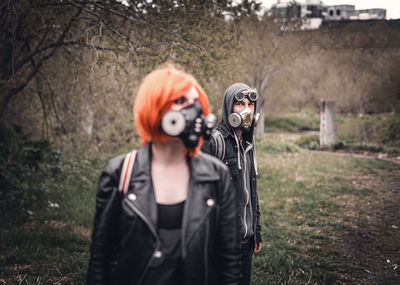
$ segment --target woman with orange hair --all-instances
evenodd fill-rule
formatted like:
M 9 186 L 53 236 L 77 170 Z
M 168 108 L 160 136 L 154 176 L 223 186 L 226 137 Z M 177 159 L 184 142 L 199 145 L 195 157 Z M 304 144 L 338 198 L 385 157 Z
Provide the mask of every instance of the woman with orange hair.
M 213 117 L 209 113 L 209 104 L 206 94 L 195 79 L 190 75 L 172 65 L 165 65 L 155 70 L 146 76 L 139 87 L 134 108 L 134 117 L 137 130 L 142 139 L 143 147 L 137 151 L 111 159 L 101 175 L 96 202 L 96 209 L 88 274 L 88 284 L 149 284 L 154 285 L 169 284 L 238 284 L 240 276 L 240 248 L 237 215 L 237 198 L 232 186 L 227 167 L 218 160 L 199 151 L 202 141 L 202 136 L 210 132 L 213 125 Z

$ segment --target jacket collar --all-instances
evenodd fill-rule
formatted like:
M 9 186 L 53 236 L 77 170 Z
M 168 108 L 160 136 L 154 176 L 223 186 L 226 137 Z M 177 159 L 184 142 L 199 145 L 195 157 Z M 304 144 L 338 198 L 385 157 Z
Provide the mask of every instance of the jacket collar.
M 231 127 L 226 125 L 224 122 L 220 122 L 219 126 L 218 124 L 218 129 L 221 133 L 224 138 L 224 139 L 228 137 L 228 136 L 232 136 L 230 137 L 234 138 L 233 131 Z
M 191 178 L 192 179 L 196 182 L 214 181 L 219 179 L 219 175 L 210 169 L 209 165 L 201 161 L 204 159 L 204 155 L 205 154 L 201 153 L 200 154 L 193 157 L 189 158 L 189 164 L 190 168 Z
M 151 148 L 150 143 L 138 151 L 136 160 L 135 161 L 134 171 L 132 177 L 132 181 L 146 181 L 150 183 L 146 183 L 152 186 L 151 179 Z M 210 169 L 209 165 L 204 162 L 203 158 L 204 154 L 200 153 L 200 154 L 193 157 L 189 157 L 189 164 L 191 176 L 191 179 L 202 182 L 207 181 L 213 181 L 219 179 L 219 175 Z

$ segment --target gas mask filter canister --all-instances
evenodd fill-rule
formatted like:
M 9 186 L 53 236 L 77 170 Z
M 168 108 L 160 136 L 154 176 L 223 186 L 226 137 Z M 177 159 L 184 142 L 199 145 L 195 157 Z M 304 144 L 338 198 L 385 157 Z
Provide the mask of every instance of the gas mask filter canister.
M 163 117 L 161 121 L 161 128 L 165 134 L 174 137 L 180 137 L 187 148 L 192 149 L 196 147 L 198 143 L 201 136 L 210 136 L 212 129 L 215 125 L 216 119 L 215 115 L 210 114 L 206 117 L 203 115 L 200 103 L 198 102 L 179 111 L 175 111 L 171 110 L 166 113 Z
M 247 108 L 243 110 L 238 114 L 239 113 L 231 113 L 228 118 L 229 122 L 232 127 L 236 128 L 240 126 L 245 128 L 249 128 L 251 127 L 253 122 L 254 116 L 250 108 Z

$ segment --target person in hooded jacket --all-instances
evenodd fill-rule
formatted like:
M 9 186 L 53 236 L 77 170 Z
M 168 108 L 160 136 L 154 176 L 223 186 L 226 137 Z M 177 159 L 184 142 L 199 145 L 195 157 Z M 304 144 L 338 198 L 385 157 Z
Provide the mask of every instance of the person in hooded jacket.
M 218 160 L 211 156 L 200 152 L 203 135 L 208 128 L 210 132 L 214 124 L 210 124 L 209 105 L 206 94 L 193 77 L 175 66 L 168 64 L 153 71 L 144 78 L 137 93 L 134 109 L 135 124 L 144 146 L 136 152 L 133 166 L 127 156 L 121 155 L 110 160 L 101 175 L 98 188 L 90 257 L 88 269 L 87 284 L 149 284 L 153 285 L 198 284 L 239 284 L 240 276 L 240 239 L 237 230 L 237 196 L 233 194 L 228 168 Z M 125 179 L 125 160 L 133 170 L 130 180 L 122 183 L 124 191 L 119 191 L 119 186 Z
M 254 113 L 255 113 L 258 96 L 256 90 L 243 83 L 236 83 L 227 88 L 223 100 L 221 121 L 213 132 L 211 138 L 204 143 L 202 147 L 202 151 L 215 156 L 227 165 L 230 170 L 230 178 L 235 186 L 235 190 L 239 198 L 239 229 L 241 241 L 241 248 L 242 254 L 241 261 L 242 265 L 241 274 L 242 272 L 241 284 L 250 284 L 251 276 L 252 254 L 260 252 L 262 244 L 259 205 L 257 190 L 257 183 L 256 179 L 257 171 L 254 138 L 253 134 L 255 125 Z

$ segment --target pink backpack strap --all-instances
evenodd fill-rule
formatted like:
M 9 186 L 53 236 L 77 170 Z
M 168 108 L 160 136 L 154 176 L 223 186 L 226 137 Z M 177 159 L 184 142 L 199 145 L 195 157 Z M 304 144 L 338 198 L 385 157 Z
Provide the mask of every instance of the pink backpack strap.
M 129 187 L 129 186 L 131 178 L 137 150 L 133 150 L 126 155 L 123 165 L 119 182 L 118 190 L 124 197 L 127 192 Z

